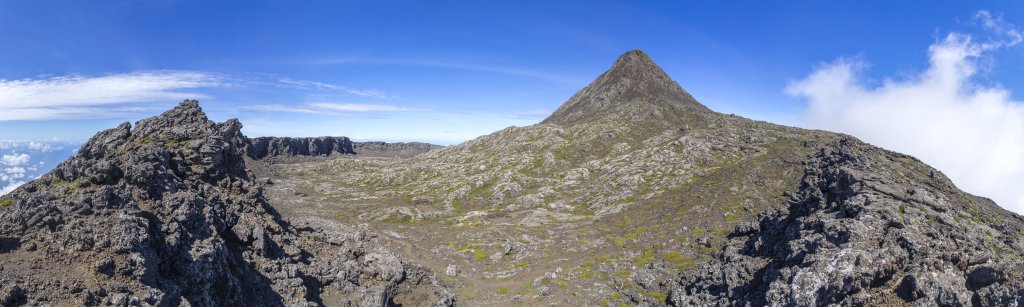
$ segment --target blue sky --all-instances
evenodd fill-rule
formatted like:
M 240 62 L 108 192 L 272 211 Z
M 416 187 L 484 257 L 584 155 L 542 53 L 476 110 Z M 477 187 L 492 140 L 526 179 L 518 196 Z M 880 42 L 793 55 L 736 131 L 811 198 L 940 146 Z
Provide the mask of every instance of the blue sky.
M 0 140 L 84 140 L 97 131 L 158 113 L 185 98 L 197 98 L 212 119 L 240 118 L 249 136 L 294 136 L 345 135 L 359 140 L 416 141 L 453 144 L 509 126 L 535 124 L 611 65 L 618 55 L 633 48 L 643 49 L 692 95 L 714 110 L 784 124 L 846 132 L 891 149 L 908 152 L 948 172 L 959 185 L 1024 209 L 1024 194 L 1001 193 L 1024 184 L 1024 166 L 1009 162 L 1024 156 L 1024 124 L 1017 124 L 1024 83 L 1024 53 L 1015 27 L 1024 24 L 1024 4 L 1012 1 L 513 1 L 368 1 L 364 2 L 160 1 L 0 1 Z M 949 114 L 977 113 L 974 120 L 945 125 L 956 131 L 976 131 L 951 141 L 949 129 L 934 129 L 934 116 L 898 123 L 868 121 L 897 111 L 924 116 L 936 107 L 905 104 L 918 101 L 941 101 Z M 939 150 L 948 147 L 990 146 L 1004 149 L 1002 154 Z M 950 77 L 954 82 L 940 83 L 942 67 L 968 67 Z M 1013 185 L 989 187 L 988 176 Z M 996 161 L 985 167 L 959 161 Z M 1005 116 L 991 118 L 991 104 Z M 850 105 L 878 113 L 851 112 Z M 880 107 L 871 104 L 875 101 L 892 101 Z M 964 143 L 981 139 L 990 143 Z
M 332 2 L 130 1 L 106 2 L 58 1 L 0 1 L 0 80 L 44 79 L 61 76 L 96 77 L 144 72 L 196 72 L 209 76 L 191 88 L 162 89 L 170 95 L 127 94 L 129 100 L 69 115 L 70 121 L 0 121 L 0 139 L 86 138 L 97 130 L 159 112 L 186 97 L 198 97 L 214 119 L 241 118 L 251 135 L 346 135 L 350 137 L 454 143 L 510 125 L 535 123 L 608 67 L 618 54 L 633 48 L 644 49 L 691 93 L 715 110 L 787 123 L 804 103 L 785 94 L 786 84 L 807 75 L 817 64 L 842 56 L 869 57 L 874 72 L 886 74 L 917 70 L 927 64 L 926 47 L 945 31 L 962 29 L 975 11 L 983 9 L 1004 14 L 1007 20 L 1023 18 L 1021 5 L 1010 2 L 930 2 L 925 10 L 919 2 L 834 2 L 744 3 L 722 2 L 554 1 L 494 3 L 474 1 L 434 3 L 402 1 Z M 328 114 L 255 111 L 244 106 L 294 106 L 309 103 L 388 105 L 403 111 L 335 112 Z M 1024 86 L 1022 55 L 1019 48 L 1001 53 L 1000 62 L 1016 63 L 996 70 L 991 76 L 1011 89 Z M 460 115 L 487 120 L 459 125 Z M 280 84 L 281 80 L 297 81 L 310 86 Z M 341 89 L 311 86 L 324 83 Z

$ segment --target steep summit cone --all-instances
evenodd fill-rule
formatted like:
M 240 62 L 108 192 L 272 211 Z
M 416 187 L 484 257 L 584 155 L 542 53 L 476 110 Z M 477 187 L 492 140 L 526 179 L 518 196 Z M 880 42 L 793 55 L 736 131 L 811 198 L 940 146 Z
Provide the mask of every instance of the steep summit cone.
M 687 111 L 709 111 L 674 81 L 641 50 L 632 50 L 620 56 L 613 66 L 585 88 L 578 92 L 541 123 L 547 124 L 566 125 L 594 120 L 610 116 L 621 117 L 637 121 L 647 120 L 653 118 L 667 118 L 683 116 Z

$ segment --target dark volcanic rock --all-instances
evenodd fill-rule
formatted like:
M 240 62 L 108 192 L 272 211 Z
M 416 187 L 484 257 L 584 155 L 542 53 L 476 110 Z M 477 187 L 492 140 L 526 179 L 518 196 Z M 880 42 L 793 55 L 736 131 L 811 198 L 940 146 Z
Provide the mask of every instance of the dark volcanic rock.
M 353 154 L 357 153 L 353 149 L 353 143 L 348 137 L 319 137 L 301 138 L 279 137 L 258 137 L 249 139 L 246 148 L 246 152 L 248 156 L 254 159 L 260 159 L 277 156 L 327 156 L 339 154 Z
M 13 204 L 0 209 L 0 236 L 6 242 L 0 252 L 0 303 L 6 305 L 32 301 L 56 305 L 227 306 L 231 305 L 290 306 L 320 305 L 328 293 L 338 293 L 333 304 L 359 304 L 343 297 L 359 297 L 370 289 L 385 289 L 393 300 L 408 292 L 429 293 L 420 304 L 450 305 L 453 296 L 434 279 L 431 273 L 389 253 L 373 249 L 373 236 L 361 231 L 323 233 L 311 230 L 299 231 L 288 225 L 264 199 L 262 187 L 256 182 L 243 161 L 243 148 L 248 145 L 237 119 L 218 124 L 208 120 L 196 101 L 188 100 L 162 115 L 139 121 L 133 130 L 128 123 L 97 134 L 73 157 L 48 174 L 8 194 Z M 344 147 L 336 142 L 307 150 L 334 150 Z
M 684 273 L 672 288 L 671 302 L 677 306 L 734 305 L 793 305 L 802 306 L 849 305 L 994 306 L 1017 306 L 1024 302 L 1024 255 L 1020 250 L 1024 220 L 1019 216 L 1001 209 L 989 201 L 960 192 L 947 179 L 935 177 L 924 164 L 910 157 L 876 148 L 847 137 L 838 143 L 824 147 L 808 164 L 799 191 L 791 197 L 788 208 L 762 218 L 757 229 L 737 228 L 719 255 L 709 264 Z

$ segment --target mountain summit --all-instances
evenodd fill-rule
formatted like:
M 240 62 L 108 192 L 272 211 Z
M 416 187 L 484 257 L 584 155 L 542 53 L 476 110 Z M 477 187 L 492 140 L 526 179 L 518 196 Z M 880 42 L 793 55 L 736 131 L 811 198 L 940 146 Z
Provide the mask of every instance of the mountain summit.
M 685 112 L 700 111 L 710 111 L 698 102 L 677 83 L 673 80 L 641 50 L 630 50 L 619 57 L 609 70 L 604 73 L 586 87 L 578 92 L 541 123 L 545 124 L 568 125 L 612 116 L 629 118 L 635 121 L 641 121 L 652 118 L 664 118 L 681 117 Z

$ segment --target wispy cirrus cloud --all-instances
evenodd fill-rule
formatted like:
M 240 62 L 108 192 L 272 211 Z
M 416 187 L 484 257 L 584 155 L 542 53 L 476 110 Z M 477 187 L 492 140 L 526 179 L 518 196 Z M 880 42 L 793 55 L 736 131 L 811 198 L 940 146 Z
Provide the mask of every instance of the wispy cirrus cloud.
M 343 86 L 323 82 L 315 81 L 288 79 L 287 78 L 278 80 L 279 84 L 288 87 L 300 89 L 317 89 L 338 91 L 357 96 L 364 97 L 382 99 L 394 99 L 395 97 L 381 91 L 375 90 L 359 89 Z
M 329 115 L 334 114 L 370 113 L 391 112 L 421 111 L 421 109 L 410 108 L 391 105 L 381 104 L 347 103 L 320 102 L 293 105 L 275 104 L 264 104 L 243 106 L 242 108 L 248 110 L 264 112 L 281 112 L 296 113 L 325 114 Z
M 213 74 L 193 71 L 149 71 L 96 76 L 69 75 L 53 77 L 12 80 L 0 79 L 0 120 L 36 120 L 59 119 L 109 118 L 148 110 L 152 107 L 138 104 L 143 103 L 180 100 L 184 97 L 203 98 L 207 96 L 195 90 L 206 88 L 221 87 L 228 85 L 226 79 Z

